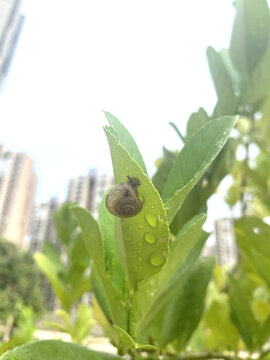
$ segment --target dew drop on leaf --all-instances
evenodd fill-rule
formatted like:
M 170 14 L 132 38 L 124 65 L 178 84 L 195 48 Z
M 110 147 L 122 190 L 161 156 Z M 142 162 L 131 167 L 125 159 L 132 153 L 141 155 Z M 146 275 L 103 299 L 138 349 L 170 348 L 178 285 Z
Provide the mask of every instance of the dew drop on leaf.
M 146 242 L 150 244 L 154 244 L 157 240 L 157 238 L 155 234 L 153 233 L 148 232 L 148 233 L 145 234 L 144 238 Z
M 151 227 L 155 228 L 157 227 L 158 219 L 157 221 L 157 216 L 154 214 L 148 214 L 144 216 L 146 217 L 145 218 L 147 222 Z
M 152 266 L 158 267 L 162 266 L 165 262 L 165 260 L 164 256 L 160 253 L 156 252 L 157 253 L 152 254 L 150 258 L 150 262 Z

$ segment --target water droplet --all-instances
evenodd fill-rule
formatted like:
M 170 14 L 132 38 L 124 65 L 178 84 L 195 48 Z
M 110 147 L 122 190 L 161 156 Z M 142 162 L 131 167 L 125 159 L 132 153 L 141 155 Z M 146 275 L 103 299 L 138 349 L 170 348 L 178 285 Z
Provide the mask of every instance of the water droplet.
M 165 258 L 164 257 L 161 253 L 157 252 L 153 254 L 152 254 L 150 258 L 150 262 L 152 266 L 158 267 L 162 266 L 165 262 Z
M 157 240 L 157 238 L 155 234 L 153 233 L 148 232 L 148 233 L 145 234 L 144 238 L 146 242 L 150 244 L 154 244 Z
M 127 238 L 126 236 L 126 241 L 131 242 L 132 240 L 132 239 L 129 235 Z
M 157 226 L 157 216 L 154 214 L 147 214 L 145 217 L 147 222 L 151 227 L 156 228 Z
M 139 266 L 139 270 L 142 270 L 142 266 Z
M 142 250 L 138 250 L 138 254 L 141 254 L 142 252 Z
M 140 262 L 144 259 L 140 256 L 139 258 L 138 258 L 139 263 Z
M 141 247 L 143 245 L 142 242 L 139 242 L 138 245 L 139 246 Z
M 144 226 L 140 224 L 140 225 L 137 226 L 141 229 L 144 229 Z

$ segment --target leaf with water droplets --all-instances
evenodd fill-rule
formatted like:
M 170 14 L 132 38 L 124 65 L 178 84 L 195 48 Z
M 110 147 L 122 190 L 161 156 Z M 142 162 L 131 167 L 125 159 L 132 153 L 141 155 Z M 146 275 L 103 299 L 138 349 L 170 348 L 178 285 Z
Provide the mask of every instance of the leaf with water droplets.
M 191 219 L 181 230 L 177 235 L 174 241 L 171 241 L 169 255 L 167 261 L 161 271 L 149 279 L 143 281 L 138 284 L 138 288 L 133 297 L 133 303 L 131 315 L 133 324 L 137 324 L 140 328 L 140 323 L 145 322 L 145 316 L 147 317 L 154 309 L 157 297 L 167 296 L 164 290 L 171 283 L 171 279 L 179 272 L 183 271 L 182 265 L 185 268 L 193 266 L 207 238 L 207 234 L 202 230 L 202 226 L 206 218 L 206 214 L 200 214 Z M 189 261 L 186 260 L 193 251 L 193 255 L 189 259 Z
M 159 194 L 148 177 L 143 171 L 137 162 L 131 156 L 127 150 L 118 141 L 108 127 L 105 130 L 109 144 L 112 158 L 115 179 L 116 183 L 126 182 L 127 176 L 139 178 L 140 186 L 137 187 L 138 193 L 143 200 L 142 210 L 135 216 L 130 218 L 116 218 L 116 229 L 118 234 L 116 240 L 118 252 L 118 256 L 124 269 L 126 270 L 131 286 L 134 286 L 137 282 L 150 277 L 159 272 L 166 261 L 168 251 L 169 229 L 166 220 L 166 214 L 165 209 Z M 154 260 L 159 256 L 159 261 Z M 126 167 L 129 169 L 127 173 Z
M 38 360 L 103 360 L 114 360 L 121 359 L 113 355 L 107 354 L 103 354 L 72 343 L 67 343 L 62 341 L 56 340 L 43 340 L 19 346 L 7 352 L 0 357 L 1 360 L 31 360 L 29 359 Z

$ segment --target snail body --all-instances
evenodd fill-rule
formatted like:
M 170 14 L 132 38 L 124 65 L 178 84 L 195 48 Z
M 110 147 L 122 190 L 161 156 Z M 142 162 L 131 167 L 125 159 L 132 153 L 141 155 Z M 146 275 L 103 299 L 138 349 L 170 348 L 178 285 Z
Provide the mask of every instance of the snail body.
M 109 211 L 114 215 L 121 218 L 127 218 L 132 217 L 136 215 L 141 211 L 142 207 L 142 202 L 138 197 L 137 186 L 141 185 L 138 178 L 128 176 L 128 181 L 116 185 L 111 189 L 107 195 L 106 200 L 106 206 Z

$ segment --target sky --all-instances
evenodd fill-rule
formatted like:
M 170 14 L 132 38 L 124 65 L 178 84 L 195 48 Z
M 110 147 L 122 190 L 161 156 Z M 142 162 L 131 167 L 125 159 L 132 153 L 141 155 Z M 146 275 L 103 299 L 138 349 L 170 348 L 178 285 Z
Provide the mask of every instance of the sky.
M 112 174 L 109 150 L 102 126 L 107 125 L 103 110 L 111 112 L 126 126 L 136 141 L 145 160 L 149 173 L 153 174 L 155 170 L 155 160 L 162 155 L 162 145 L 171 150 L 181 149 L 180 140 L 168 123 L 172 121 L 185 133 L 186 122 L 190 114 L 202 106 L 211 114 L 216 101 L 216 96 L 209 72 L 205 53 L 207 46 L 211 45 L 218 50 L 229 45 L 234 15 L 234 8 L 230 0 L 191 0 L 187 1 L 173 0 L 65 0 L 24 0 L 22 11 L 25 15 L 25 22 L 6 84 L 0 96 L 1 120 L 0 142 L 10 150 L 26 152 L 34 161 L 35 169 L 39 179 L 36 202 L 46 202 L 52 195 L 64 200 L 69 179 L 87 173 L 90 168 L 98 168 L 100 172 Z

